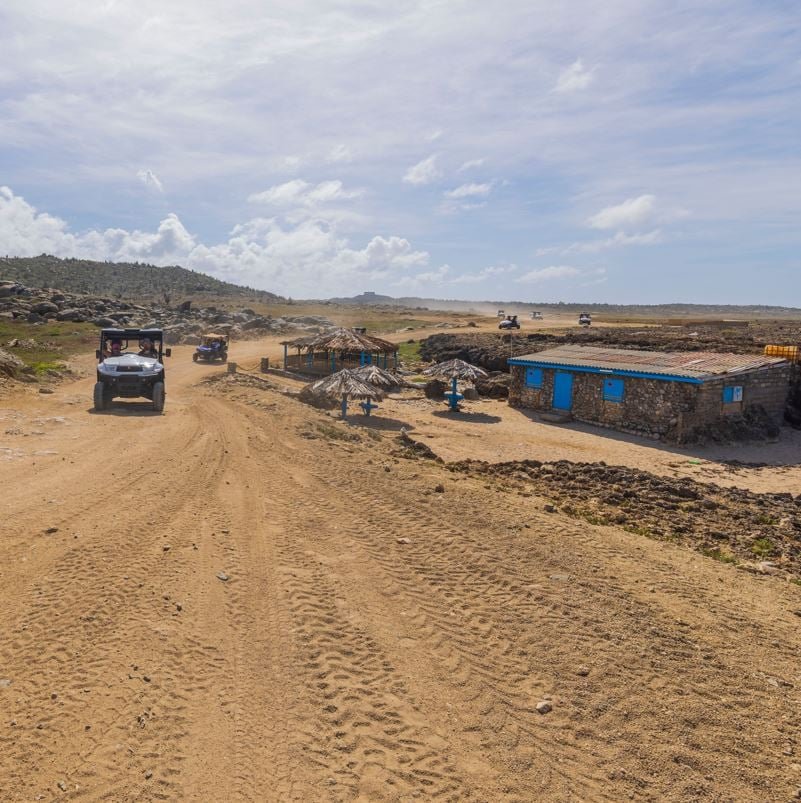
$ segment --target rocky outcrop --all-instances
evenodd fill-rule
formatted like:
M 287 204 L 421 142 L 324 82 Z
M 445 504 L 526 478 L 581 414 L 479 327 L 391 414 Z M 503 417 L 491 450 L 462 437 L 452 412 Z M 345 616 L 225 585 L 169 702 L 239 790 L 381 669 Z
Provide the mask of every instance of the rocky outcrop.
M 167 344 L 196 343 L 201 334 L 210 330 L 221 331 L 231 335 L 235 339 L 255 339 L 266 335 L 288 333 L 297 331 L 317 333 L 333 327 L 333 322 L 323 316 L 296 316 L 276 317 L 260 314 L 249 308 L 238 310 L 223 309 L 214 306 L 198 307 L 186 302 L 174 306 L 133 304 L 120 299 L 71 293 L 58 289 L 26 287 L 18 282 L 0 279 L 0 315 L 3 319 L 38 324 L 54 321 L 79 323 L 90 322 L 99 327 L 148 327 L 164 329 Z
M 0 348 L 0 376 L 10 377 L 14 379 L 19 378 L 25 373 L 30 371 L 24 363 L 14 355 Z
M 435 378 L 428 381 L 424 387 L 424 393 L 427 399 L 442 400 L 446 391 L 448 386 L 444 381 Z
M 498 399 L 508 398 L 512 378 L 510 374 L 498 371 L 490 373 L 488 377 L 476 381 L 475 388 L 481 396 Z

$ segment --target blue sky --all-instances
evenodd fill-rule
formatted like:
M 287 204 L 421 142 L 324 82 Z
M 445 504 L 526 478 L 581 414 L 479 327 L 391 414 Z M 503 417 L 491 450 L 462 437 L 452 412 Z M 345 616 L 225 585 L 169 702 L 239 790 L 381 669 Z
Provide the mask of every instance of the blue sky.
M 562 2 L 354 1 L 261 2 L 5 0 L 0 7 L 0 254 L 73 256 L 181 265 L 294 297 L 349 295 L 364 291 L 481 300 L 801 304 L 801 5 L 795 2 L 579 0 Z

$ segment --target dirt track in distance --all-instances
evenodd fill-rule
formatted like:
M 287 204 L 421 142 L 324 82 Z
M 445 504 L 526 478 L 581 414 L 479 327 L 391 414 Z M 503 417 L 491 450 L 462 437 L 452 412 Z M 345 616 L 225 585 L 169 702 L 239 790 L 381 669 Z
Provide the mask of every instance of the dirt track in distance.
M 166 414 L 155 417 L 143 404 L 120 402 L 109 415 L 90 412 L 91 378 L 63 385 L 51 396 L 24 394 L 0 400 L 0 516 L 0 796 L 1 800 L 392 801 L 423 799 L 450 801 L 790 800 L 801 785 L 801 635 L 801 587 L 745 573 L 678 546 L 544 512 L 548 500 L 449 473 L 435 464 L 393 457 L 399 419 L 354 420 L 348 427 L 275 391 L 199 380 L 222 369 L 193 365 L 187 348 L 177 348 L 169 366 Z M 251 343 L 238 358 L 244 365 L 267 347 Z M 535 707 L 546 700 L 553 710 L 541 715 Z

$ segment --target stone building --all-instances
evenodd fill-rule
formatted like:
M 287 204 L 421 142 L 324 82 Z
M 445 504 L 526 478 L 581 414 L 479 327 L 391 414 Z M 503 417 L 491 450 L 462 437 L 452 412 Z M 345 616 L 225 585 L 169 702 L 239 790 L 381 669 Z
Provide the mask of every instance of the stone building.
M 550 413 L 569 415 L 578 420 L 679 443 L 692 440 L 698 432 L 731 416 L 742 415 L 757 409 L 777 424 L 781 424 L 789 389 L 791 365 L 787 360 L 777 357 L 706 352 L 661 352 L 566 345 L 509 360 L 512 379 L 509 394 L 509 405 Z

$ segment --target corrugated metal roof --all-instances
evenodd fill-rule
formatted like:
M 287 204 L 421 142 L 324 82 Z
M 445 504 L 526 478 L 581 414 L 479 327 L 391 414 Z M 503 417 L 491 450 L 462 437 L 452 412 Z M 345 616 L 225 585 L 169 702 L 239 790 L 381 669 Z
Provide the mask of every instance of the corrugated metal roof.
M 705 380 L 787 362 L 783 358 L 754 354 L 747 355 L 712 352 L 658 352 L 638 350 L 593 347 L 574 345 L 565 345 L 528 355 L 515 357 L 510 363 L 525 362 L 548 363 L 561 366 L 621 372 L 633 372 Z

